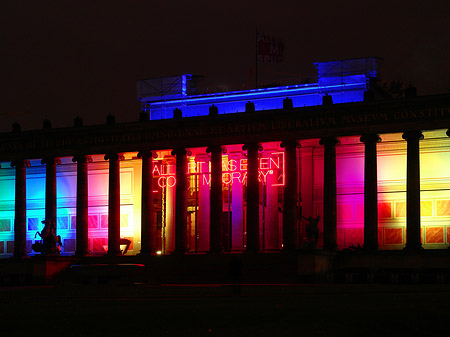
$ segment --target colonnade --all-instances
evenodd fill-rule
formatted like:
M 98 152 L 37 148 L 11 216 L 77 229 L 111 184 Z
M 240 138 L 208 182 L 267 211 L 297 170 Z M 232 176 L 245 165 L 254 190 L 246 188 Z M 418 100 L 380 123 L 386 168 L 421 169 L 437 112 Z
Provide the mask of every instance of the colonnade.
M 420 131 L 408 131 L 402 134 L 407 143 L 407 236 L 406 249 L 417 250 L 421 248 L 420 227 L 420 192 L 419 141 L 424 138 Z M 285 151 L 285 176 L 286 182 L 283 195 L 283 227 L 282 246 L 284 251 L 295 251 L 298 247 L 298 193 L 297 184 L 299 168 L 296 155 L 299 144 L 295 139 L 285 139 L 281 144 Z M 364 176 L 364 248 L 375 251 L 378 247 L 377 226 L 377 157 L 376 144 L 382 140 L 377 134 L 364 134 L 359 139 L 365 145 Z M 340 143 L 336 137 L 324 137 L 319 142 L 324 147 L 323 240 L 323 250 L 332 250 L 337 249 L 336 174 L 336 146 Z M 152 196 L 153 186 L 152 166 L 155 155 L 154 150 L 142 150 L 137 156 L 142 159 L 141 255 L 155 254 L 157 245 L 157 225 L 155 221 Z M 256 142 L 248 142 L 243 148 L 247 153 L 247 234 L 246 251 L 255 253 L 260 251 L 259 242 L 259 202 L 258 155 L 261 145 Z M 206 149 L 211 155 L 210 229 L 210 253 L 221 253 L 223 249 L 223 236 L 220 220 L 222 209 L 222 157 L 224 150 L 223 146 L 211 145 Z M 187 251 L 187 148 L 176 148 L 171 152 L 176 158 L 175 236 L 175 248 L 174 253 L 183 254 Z M 108 255 L 120 255 L 120 161 L 124 157 L 119 153 L 107 153 L 104 158 L 109 161 L 108 234 Z M 87 155 L 78 155 L 72 159 L 77 165 L 76 238 L 76 255 L 83 256 L 89 254 L 88 239 L 88 163 L 93 160 Z M 27 255 L 26 248 L 26 169 L 30 164 L 25 160 L 16 160 L 10 164 L 15 167 L 15 196 L 14 257 L 23 257 Z M 46 158 L 41 161 L 46 167 L 45 218 L 56 222 L 56 166 L 59 158 Z

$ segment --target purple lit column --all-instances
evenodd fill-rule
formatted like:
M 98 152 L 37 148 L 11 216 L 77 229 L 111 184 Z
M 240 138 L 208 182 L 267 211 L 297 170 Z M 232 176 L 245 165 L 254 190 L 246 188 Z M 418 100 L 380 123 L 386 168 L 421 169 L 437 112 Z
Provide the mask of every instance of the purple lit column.
M 148 255 L 155 254 L 156 250 L 156 239 L 157 234 L 156 223 L 154 216 L 153 201 L 153 152 L 149 151 L 141 151 L 137 156 L 142 159 L 142 196 L 141 219 L 141 248 L 140 255 Z
M 378 246 L 378 213 L 377 190 L 377 155 L 376 144 L 382 140 L 377 134 L 367 134 L 360 137 L 360 141 L 365 143 L 364 175 L 364 247 L 366 250 L 373 251 L 377 250 Z
M 26 168 L 29 167 L 29 162 L 22 160 L 16 160 L 11 163 L 11 166 L 15 167 L 15 208 L 14 231 L 14 257 L 19 258 L 27 257 L 26 244 Z
M 187 250 L 187 189 L 188 185 L 187 176 L 187 164 L 186 149 L 181 148 L 172 150 L 172 155 L 176 155 L 176 179 L 175 212 L 175 248 L 174 253 L 179 254 L 184 254 Z
M 404 133 L 402 137 L 407 141 L 407 209 L 406 240 L 406 245 L 405 249 L 410 250 L 418 250 L 422 249 L 421 238 L 420 234 L 421 230 L 420 215 L 420 171 L 419 148 L 419 140 L 423 139 L 422 131 L 409 131 Z
M 284 194 L 283 217 L 283 250 L 288 251 L 295 250 L 298 246 L 297 240 L 298 238 L 297 219 L 298 211 L 297 207 L 298 191 L 298 185 L 297 178 L 298 170 L 297 165 L 296 150 L 299 145 L 296 140 L 291 140 L 282 142 L 281 146 L 285 148 L 285 179 Z
M 258 170 L 258 151 L 261 146 L 257 143 L 250 143 L 245 145 L 243 149 L 247 151 L 247 236 L 246 251 L 249 252 L 255 253 L 259 251 L 259 193 Z
M 124 158 L 121 154 L 115 153 L 110 153 L 105 156 L 105 160 L 109 160 L 109 180 L 108 211 L 108 250 L 107 255 L 116 256 L 121 255 L 120 244 L 120 160 Z
M 337 217 L 336 194 L 336 145 L 340 143 L 335 137 L 327 137 L 320 140 L 320 144 L 324 146 L 324 179 L 323 202 L 323 236 L 324 240 L 323 247 L 324 250 L 336 250 L 337 246 Z
M 223 150 L 221 146 L 217 145 L 218 146 L 209 146 L 206 151 L 211 153 L 211 183 L 210 206 L 210 253 L 219 253 L 223 252 L 223 231 L 221 223 L 221 217 L 223 205 L 222 194 L 222 154 Z
M 73 158 L 72 161 L 77 163 L 77 190 L 76 213 L 76 250 L 75 254 L 78 256 L 84 256 L 89 255 L 88 228 L 88 163 L 92 161 L 91 157 L 84 155 L 80 155 Z

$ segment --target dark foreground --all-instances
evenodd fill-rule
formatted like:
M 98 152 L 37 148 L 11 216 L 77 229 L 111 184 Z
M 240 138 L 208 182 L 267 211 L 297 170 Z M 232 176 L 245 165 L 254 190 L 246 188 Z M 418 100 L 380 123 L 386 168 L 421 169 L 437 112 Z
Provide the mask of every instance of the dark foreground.
M 234 296 L 232 285 L 64 285 L 48 286 L 8 287 L 0 288 L 0 310 L 2 336 L 171 336 L 340 336 L 436 336 L 448 334 L 450 321 L 450 284 L 419 285 L 407 284 L 387 285 L 379 284 L 253 285 L 241 285 L 241 296 Z

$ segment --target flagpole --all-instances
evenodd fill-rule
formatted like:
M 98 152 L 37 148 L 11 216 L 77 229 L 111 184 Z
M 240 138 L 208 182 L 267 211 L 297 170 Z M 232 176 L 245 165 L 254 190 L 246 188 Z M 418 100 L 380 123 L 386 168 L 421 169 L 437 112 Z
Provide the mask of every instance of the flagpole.
M 255 45 L 255 87 L 257 90 L 258 86 L 258 31 L 256 28 Z

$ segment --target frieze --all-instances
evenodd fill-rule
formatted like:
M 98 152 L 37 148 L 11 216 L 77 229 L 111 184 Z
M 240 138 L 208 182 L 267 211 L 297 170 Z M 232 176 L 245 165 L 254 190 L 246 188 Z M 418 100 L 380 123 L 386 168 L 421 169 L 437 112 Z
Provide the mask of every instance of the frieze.
M 402 125 L 413 122 L 421 128 L 422 122 L 437 128 L 449 127 L 443 122 L 450 122 L 450 96 L 446 96 L 434 102 L 432 99 L 420 100 L 416 103 L 409 101 L 403 103 L 395 100 L 384 102 L 337 104 L 333 106 L 319 107 L 296 108 L 289 111 L 278 110 L 241 114 L 220 115 L 214 118 L 202 117 L 177 120 L 150 121 L 143 123 L 116 124 L 113 130 L 107 126 L 90 127 L 83 129 L 53 129 L 49 132 L 43 130 L 18 133 L 0 134 L 0 159 L 20 158 L 20 154 L 64 153 L 70 155 L 89 149 L 88 151 L 129 147 L 131 151 L 136 150 L 145 143 L 149 148 L 153 142 L 156 147 L 166 143 L 169 148 L 175 144 L 188 143 L 199 144 L 203 142 L 205 147 L 210 139 L 219 141 L 224 139 L 228 142 L 241 141 L 250 135 L 260 137 L 261 141 L 267 141 L 271 135 L 285 134 L 288 138 L 291 132 L 297 136 L 304 131 L 317 132 L 313 136 L 320 137 L 331 130 L 343 131 L 342 136 L 350 134 L 352 127 L 357 133 L 363 126 L 379 127 L 382 134 L 384 125 L 398 128 L 398 132 L 403 132 Z

